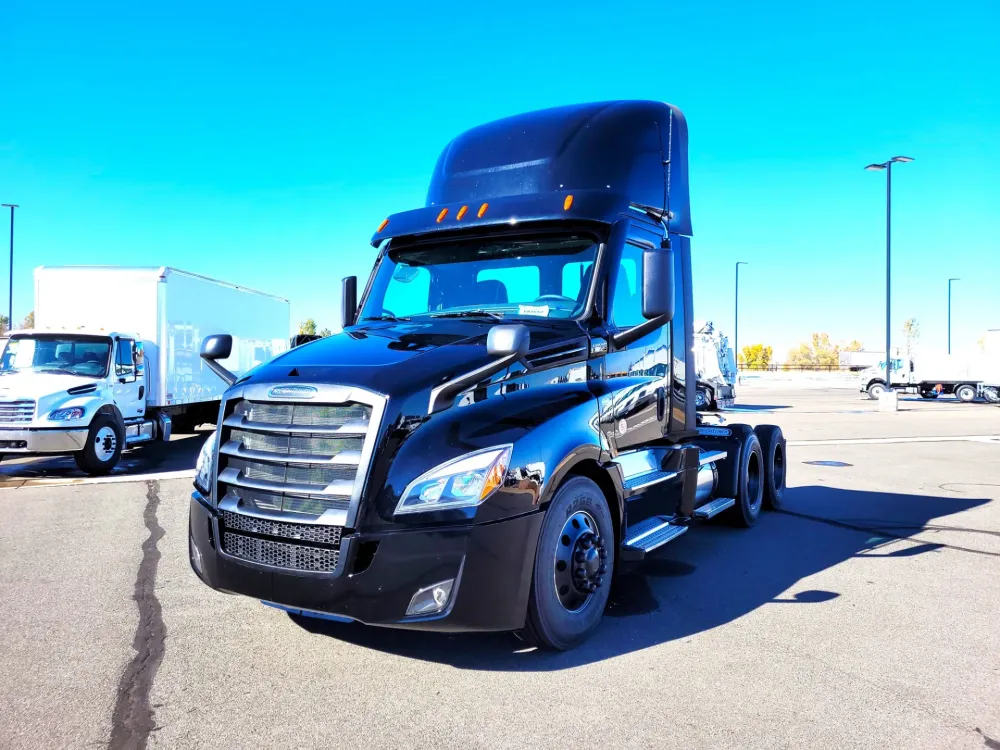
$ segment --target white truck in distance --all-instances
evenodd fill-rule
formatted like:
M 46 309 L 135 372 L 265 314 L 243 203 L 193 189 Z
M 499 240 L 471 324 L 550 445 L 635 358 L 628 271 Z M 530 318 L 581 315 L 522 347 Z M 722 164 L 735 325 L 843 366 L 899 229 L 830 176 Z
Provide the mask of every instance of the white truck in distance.
M 715 410 L 722 406 L 731 406 L 735 401 L 735 387 L 737 380 L 737 371 L 735 357 L 727 338 L 709 321 L 695 326 L 693 350 L 698 383 L 696 393 L 696 406 L 698 410 Z
M 208 334 L 227 333 L 233 336 L 233 354 L 220 364 L 238 375 L 288 349 L 290 314 L 287 300 L 170 268 L 80 267 L 41 267 L 35 270 L 35 329 L 12 332 L 0 357 L 0 454 L 73 454 L 79 467 L 88 474 L 105 474 L 116 466 L 125 447 L 158 439 L 168 441 L 172 432 L 192 431 L 197 424 L 215 421 L 225 384 L 200 358 L 200 344 Z
M 988 378 L 990 370 L 990 358 L 986 355 L 970 356 L 938 354 L 927 352 L 915 353 L 909 358 L 897 352 L 891 362 L 892 390 L 917 393 L 924 398 L 931 399 L 944 394 L 954 394 L 957 399 L 963 402 L 973 402 L 981 385 Z M 878 399 L 879 395 L 887 390 L 885 383 L 885 356 L 877 366 L 864 369 L 859 375 L 859 388 L 872 399 Z

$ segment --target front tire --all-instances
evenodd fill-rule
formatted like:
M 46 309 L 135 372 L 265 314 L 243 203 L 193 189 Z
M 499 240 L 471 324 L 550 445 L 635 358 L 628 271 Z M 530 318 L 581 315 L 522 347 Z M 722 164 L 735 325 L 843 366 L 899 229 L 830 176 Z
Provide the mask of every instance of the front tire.
M 123 445 L 124 437 L 117 421 L 107 414 L 99 414 L 94 419 L 89 427 L 87 442 L 83 450 L 74 454 L 77 465 L 82 471 L 92 476 L 97 476 L 107 474 L 116 466 L 120 459 Z
M 877 382 L 869 385 L 867 389 L 867 395 L 869 399 L 878 400 L 882 393 L 886 392 L 885 383 Z
M 974 386 L 967 384 L 962 384 L 956 388 L 954 392 L 956 397 L 960 402 L 969 403 L 975 401 L 977 394 L 976 389 Z
M 549 506 L 539 535 L 524 634 L 529 641 L 540 647 L 556 650 L 568 650 L 584 642 L 599 625 L 608 600 L 616 547 L 614 529 L 606 498 L 596 483 L 585 477 L 576 476 L 569 479 L 559 488 Z

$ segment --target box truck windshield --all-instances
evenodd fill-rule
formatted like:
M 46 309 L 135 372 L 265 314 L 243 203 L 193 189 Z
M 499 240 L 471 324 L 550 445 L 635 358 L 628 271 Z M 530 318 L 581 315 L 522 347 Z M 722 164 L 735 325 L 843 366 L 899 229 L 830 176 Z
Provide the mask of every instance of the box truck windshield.
M 14 337 L 10 339 L 0 361 L 0 373 L 13 372 L 38 372 L 61 373 L 91 377 L 104 377 L 107 373 L 111 349 L 111 338 L 58 335 L 54 336 Z
M 596 258 L 598 243 L 591 237 L 561 236 L 541 239 L 505 239 L 492 238 L 427 245 L 413 245 L 390 249 L 378 268 L 360 319 L 401 318 L 478 314 L 507 318 L 527 317 L 578 318 L 583 312 L 591 276 L 588 272 Z

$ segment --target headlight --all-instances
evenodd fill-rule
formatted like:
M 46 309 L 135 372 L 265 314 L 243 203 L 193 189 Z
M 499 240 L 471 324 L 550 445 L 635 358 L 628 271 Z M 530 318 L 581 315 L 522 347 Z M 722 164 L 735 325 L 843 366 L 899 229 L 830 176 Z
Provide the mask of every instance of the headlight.
M 207 439 L 200 452 L 196 464 L 196 471 L 194 479 L 194 485 L 206 498 L 210 496 L 213 470 L 213 464 L 216 440 L 216 434 L 214 431 L 208 439 Z
M 422 512 L 462 507 L 473 507 L 482 503 L 502 484 L 510 464 L 512 445 L 505 445 L 470 453 L 443 464 L 420 476 L 407 487 L 396 509 L 395 514 Z
M 74 407 L 70 408 L 60 409 L 54 411 L 49 414 L 49 420 L 56 421 L 65 421 L 79 419 L 83 417 L 85 413 L 85 409 L 82 407 Z

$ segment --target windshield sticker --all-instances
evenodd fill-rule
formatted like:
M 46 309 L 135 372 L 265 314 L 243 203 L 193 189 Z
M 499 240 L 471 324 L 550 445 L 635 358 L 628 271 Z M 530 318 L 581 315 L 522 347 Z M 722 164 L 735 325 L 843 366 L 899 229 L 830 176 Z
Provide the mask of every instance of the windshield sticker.
M 521 304 L 518 309 L 519 315 L 532 316 L 548 317 L 550 308 L 546 305 L 525 305 Z

